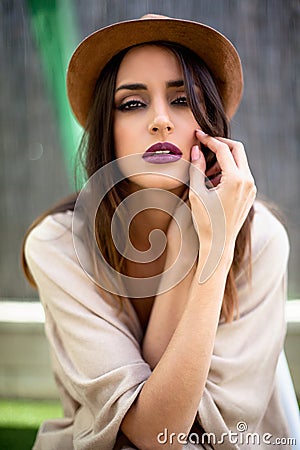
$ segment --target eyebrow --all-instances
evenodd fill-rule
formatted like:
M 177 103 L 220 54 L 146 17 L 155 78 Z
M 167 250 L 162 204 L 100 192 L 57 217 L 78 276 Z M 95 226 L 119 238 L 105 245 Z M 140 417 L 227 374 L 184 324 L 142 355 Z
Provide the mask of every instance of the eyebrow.
M 133 83 L 131 84 L 125 84 L 118 87 L 115 92 L 117 92 L 120 90 L 129 90 L 133 91 L 140 90 L 147 90 L 147 86 L 145 84 L 139 83 Z M 183 80 L 173 80 L 166 82 L 166 84 L 167 88 L 174 87 L 180 87 L 184 86 L 184 84 Z

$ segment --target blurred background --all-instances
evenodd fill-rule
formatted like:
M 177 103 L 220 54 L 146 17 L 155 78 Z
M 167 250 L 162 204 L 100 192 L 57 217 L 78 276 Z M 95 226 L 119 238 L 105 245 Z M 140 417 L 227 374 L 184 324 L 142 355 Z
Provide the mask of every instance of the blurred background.
M 260 196 L 276 205 L 287 228 L 291 243 L 288 290 L 290 299 L 300 298 L 300 207 L 299 169 L 300 165 L 300 63 L 299 52 L 300 0 L 56 0 L 0 0 L 0 231 L 0 321 L 1 317 L 1 303 L 37 301 L 37 293 L 29 287 L 21 271 L 20 254 L 22 240 L 27 228 L 36 217 L 54 203 L 74 190 L 75 155 L 82 131 L 73 118 L 66 99 L 65 76 L 68 61 L 74 49 L 83 37 L 101 27 L 117 21 L 136 18 L 150 12 L 203 22 L 221 31 L 234 43 L 240 55 L 244 70 L 245 87 L 243 100 L 239 110 L 232 122 L 232 137 L 244 142 Z M 32 371 L 29 367 L 21 382 L 11 359 L 0 374 L 0 395 L 21 396 L 32 396 L 32 389 L 22 390 L 22 385 L 32 383 Z M 44 350 L 28 340 L 24 358 L 31 366 L 38 363 L 27 354 L 43 354 Z M 4 352 L 14 353 L 14 346 L 8 348 L 3 337 L 5 333 L 17 333 L 10 324 L 6 330 L 2 323 L 2 348 L 2 365 Z M 41 321 L 33 311 L 32 320 L 37 322 L 34 333 L 41 333 Z M 52 393 L 42 389 L 39 397 L 53 397 Z

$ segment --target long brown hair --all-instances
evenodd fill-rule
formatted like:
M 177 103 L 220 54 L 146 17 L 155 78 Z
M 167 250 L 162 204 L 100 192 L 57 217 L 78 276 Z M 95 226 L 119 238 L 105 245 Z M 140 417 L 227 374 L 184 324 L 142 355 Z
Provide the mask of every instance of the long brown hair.
M 112 57 L 100 75 L 96 86 L 93 103 L 88 116 L 84 134 L 78 153 L 85 170 L 87 179 L 102 167 L 115 159 L 115 152 L 113 134 L 114 102 L 114 94 L 117 74 L 122 61 L 129 48 Z M 148 44 L 161 46 L 169 49 L 175 54 L 182 67 L 187 95 L 187 100 L 197 122 L 203 131 L 212 136 L 230 137 L 229 123 L 223 107 L 222 102 L 212 77 L 204 62 L 190 50 L 178 44 L 158 41 Z M 101 203 L 96 217 L 95 226 L 96 240 L 102 255 L 113 268 L 120 272 L 123 266 L 123 259 L 116 249 L 111 236 L 111 219 L 117 207 L 126 195 L 128 181 L 125 180 L 112 188 Z M 254 211 L 252 207 L 238 235 L 236 242 L 233 262 L 228 275 L 222 309 L 222 316 L 225 321 L 231 321 L 238 310 L 238 303 L 235 278 L 241 267 L 246 251 L 249 259 L 247 266 L 250 267 L 251 251 L 251 236 L 250 229 Z M 76 192 L 72 197 L 53 207 L 37 219 L 32 225 L 25 236 L 24 243 L 29 232 L 47 215 L 68 210 L 73 210 L 77 197 Z M 32 285 L 36 285 L 26 263 L 23 244 L 22 262 L 25 274 Z M 208 167 L 214 164 L 215 158 L 214 153 L 203 147 Z M 195 86 L 201 89 L 196 90 Z

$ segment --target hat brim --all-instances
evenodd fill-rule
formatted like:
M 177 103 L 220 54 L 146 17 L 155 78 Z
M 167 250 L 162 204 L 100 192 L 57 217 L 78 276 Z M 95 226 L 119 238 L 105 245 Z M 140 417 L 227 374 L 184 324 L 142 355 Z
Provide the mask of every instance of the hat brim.
M 73 54 L 70 61 L 67 74 L 67 91 L 70 104 L 74 114 L 81 125 L 85 126 L 87 117 L 92 103 L 96 83 L 103 68 L 113 56 L 126 48 L 140 44 L 155 41 L 166 41 L 178 43 L 194 51 L 206 64 L 212 74 L 228 118 L 232 118 L 238 107 L 242 96 L 243 88 L 243 76 L 240 58 L 233 44 L 219 32 L 209 26 L 195 22 L 170 18 L 151 18 L 145 19 L 131 20 L 117 23 L 101 29 L 91 34 L 80 43 Z

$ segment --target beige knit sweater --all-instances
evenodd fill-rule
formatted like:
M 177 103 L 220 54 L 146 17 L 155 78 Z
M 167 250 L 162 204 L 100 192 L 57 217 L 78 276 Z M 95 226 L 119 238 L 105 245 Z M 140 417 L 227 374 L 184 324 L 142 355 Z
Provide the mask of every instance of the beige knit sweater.
M 25 253 L 31 271 L 37 284 L 46 319 L 45 328 L 51 351 L 54 375 L 59 389 L 64 411 L 64 418 L 49 420 L 42 424 L 34 446 L 34 450 L 105 450 L 134 448 L 119 431 L 120 423 L 152 372 L 141 354 L 142 331 L 137 316 L 128 300 L 122 310 L 103 299 L 78 262 L 73 246 L 72 231 L 72 211 L 47 217 L 30 234 L 26 243 Z M 240 318 L 231 323 L 220 323 L 218 329 L 206 387 L 198 409 L 197 419 L 200 427 L 195 429 L 183 448 L 190 449 L 212 448 L 224 450 L 235 449 L 270 449 L 270 444 L 263 442 L 266 433 L 270 434 L 269 442 L 289 435 L 278 396 L 278 388 L 274 377 L 278 358 L 283 346 L 286 328 L 284 314 L 286 295 L 286 270 L 289 248 L 288 238 L 283 227 L 263 205 L 256 203 L 252 231 L 252 280 L 250 285 L 244 271 L 239 274 L 237 281 L 240 310 Z M 166 434 L 162 423 L 160 440 L 162 449 L 166 448 Z M 201 427 L 206 432 L 206 444 L 200 431 Z M 248 431 L 243 431 L 240 421 L 245 423 Z M 245 438 L 255 432 L 260 437 Z M 286 446 L 271 445 L 272 448 L 290 448 Z

